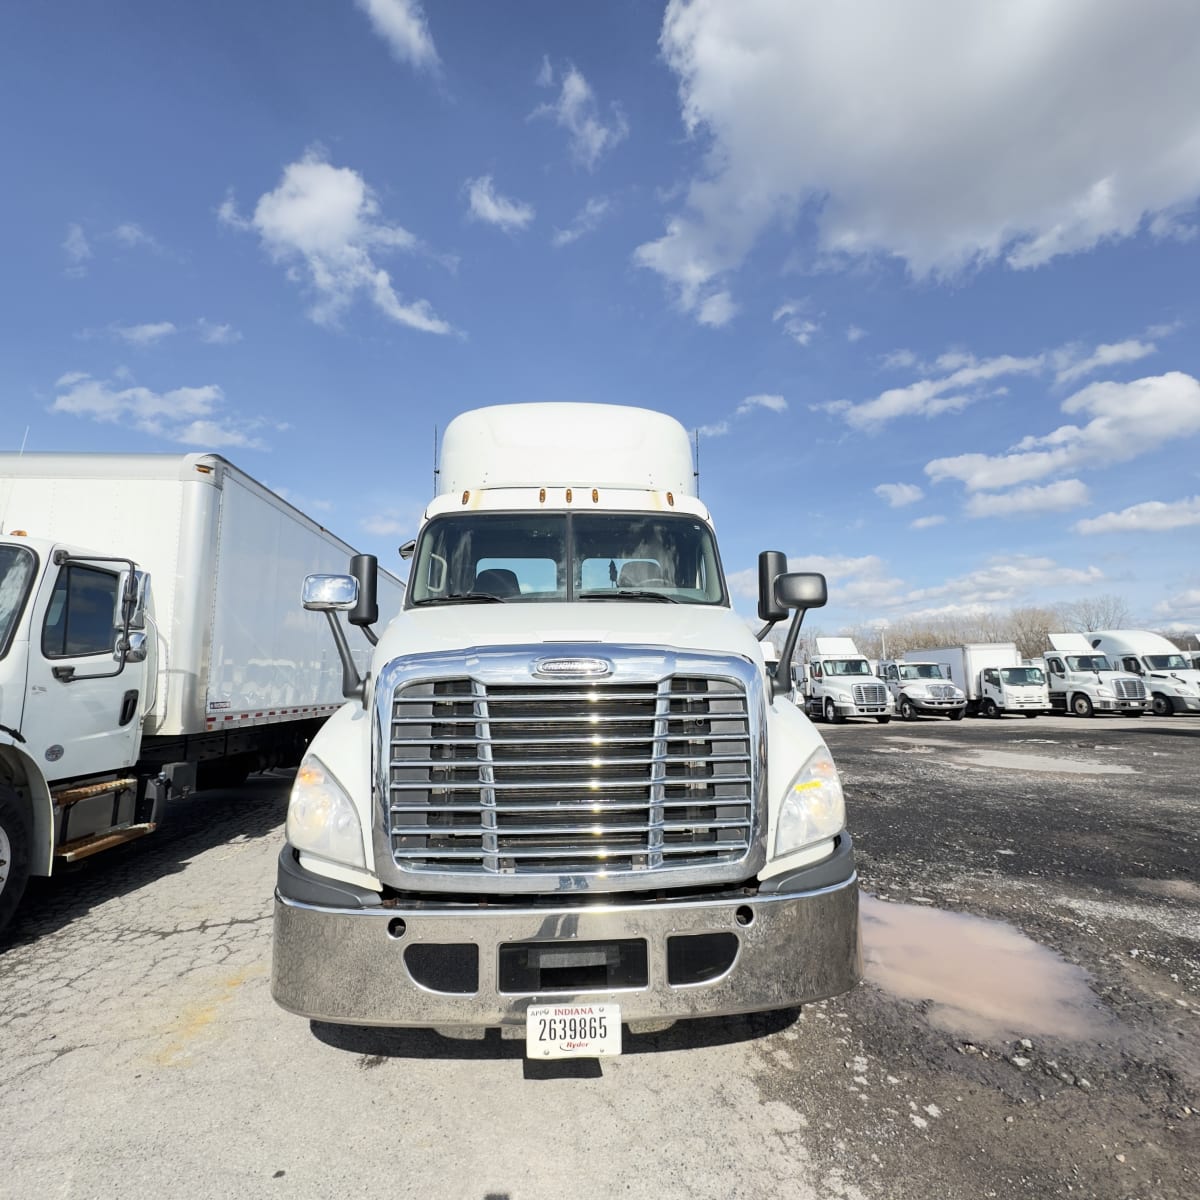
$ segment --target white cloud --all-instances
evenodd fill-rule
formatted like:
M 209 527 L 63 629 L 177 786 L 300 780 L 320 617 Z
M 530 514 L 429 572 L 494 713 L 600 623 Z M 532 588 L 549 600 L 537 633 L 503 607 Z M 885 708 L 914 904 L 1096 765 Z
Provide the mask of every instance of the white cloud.
M 852 324 L 846 328 L 845 334 L 847 341 L 853 344 L 867 336 L 867 331 L 856 325 Z
M 1124 383 L 1095 382 L 1070 397 L 1061 405 L 1063 412 L 1089 414 L 1093 418 L 1084 425 L 1065 424 L 1043 437 L 1031 436 L 1022 439 L 1009 453 L 995 456 L 973 453 L 932 460 L 924 469 L 932 480 L 958 479 L 971 491 L 1004 488 L 1064 472 L 1127 461 L 1174 440 L 1200 432 L 1200 385 L 1195 378 L 1177 371 Z
M 588 200 L 566 229 L 556 229 L 552 239 L 553 246 L 563 247 L 594 231 L 608 214 L 611 207 L 610 201 L 604 197 L 596 197 Z
M 910 528 L 918 530 L 935 527 L 946 523 L 946 517 L 941 515 L 930 515 L 914 519 L 910 524 Z
M 907 607 L 932 601 L 944 601 L 961 608 L 1001 605 L 1010 605 L 1030 597 L 1042 596 L 1050 586 L 1091 585 L 1104 580 L 1103 572 L 1098 567 L 1070 568 L 1050 557 L 1015 554 L 991 559 L 966 574 L 949 579 L 940 584 L 900 593 L 895 599 L 895 604 Z
M 432 68 L 437 66 L 439 61 L 421 4 L 416 0 L 355 0 L 356 6 L 366 13 L 374 30 L 388 45 L 394 58 L 418 68 Z
M 739 417 L 747 415 L 757 409 L 765 409 L 772 412 L 781 413 L 786 411 L 788 406 L 786 400 L 782 395 L 774 394 L 758 394 L 745 397 L 734 414 Z
M 50 411 L 83 417 L 102 423 L 116 424 L 176 443 L 211 448 L 238 446 L 259 448 L 263 444 L 251 434 L 262 422 L 222 417 L 224 395 L 220 386 L 182 387 L 160 393 L 142 386 L 116 387 L 110 382 L 96 380 L 85 373 L 74 372 L 63 375 L 56 383 L 56 396 Z
M 202 342 L 214 345 L 228 345 L 242 341 L 242 334 L 227 323 L 219 324 L 211 322 L 204 318 L 200 318 L 196 324 L 196 331 Z
M 917 362 L 917 356 L 909 349 L 898 349 L 883 356 L 881 366 L 885 369 L 906 369 L 915 366 Z
M 592 89 L 583 75 L 573 65 L 569 65 L 561 78 L 559 95 L 554 103 L 542 105 L 534 110 L 532 117 L 548 116 L 568 133 L 571 152 L 575 160 L 590 170 L 594 169 L 600 158 L 628 136 L 629 126 L 620 106 L 613 103 L 607 123 L 603 118 Z M 537 82 L 542 86 L 554 86 L 555 72 L 545 59 Z
M 873 490 L 875 494 L 886 500 L 891 507 L 896 508 L 902 507 L 916 502 L 922 498 L 924 493 L 920 487 L 912 484 L 902 483 L 885 483 L 876 486 Z
M 62 247 L 67 259 L 66 273 L 73 277 L 80 277 L 87 273 L 84 264 L 94 255 L 81 225 L 73 223 L 68 225 L 67 232 Z
M 710 327 L 721 327 L 728 323 L 736 315 L 737 309 L 729 292 L 723 290 L 708 296 L 699 304 L 696 317 L 700 324 Z
M 730 431 L 730 424 L 728 420 L 721 420 L 717 422 L 700 426 L 696 430 L 698 436 L 706 438 L 725 436 Z
M 159 242 L 139 225 L 135 223 L 123 223 L 112 230 L 107 236 L 118 242 L 127 248 L 144 247 L 158 253 L 162 253 L 162 248 Z
M 1155 612 L 1167 621 L 1172 622 L 1174 628 L 1194 632 L 1200 627 L 1200 588 L 1190 588 L 1159 602 L 1155 607 Z
M 806 555 L 788 557 L 788 571 L 817 572 L 826 576 L 832 603 L 839 605 L 853 605 L 860 602 L 876 602 L 902 587 L 902 581 L 888 577 L 883 561 L 875 555 L 857 557 L 845 556 Z M 728 577 L 729 588 L 736 595 L 752 599 L 758 595 L 757 568 L 730 573 Z
M 850 6 L 813 0 L 670 0 L 664 17 L 659 48 L 678 80 L 683 126 L 706 150 L 703 170 L 691 181 L 684 210 L 668 217 L 664 236 L 639 248 L 636 260 L 659 273 L 683 298 L 737 268 L 767 226 L 816 230 L 809 257 L 819 263 L 873 255 L 900 258 L 916 276 L 948 274 L 998 259 L 1023 269 L 1133 233 L 1158 214 L 1186 212 L 1200 194 L 1200 115 L 1193 80 L 1200 76 L 1200 8 L 1184 3 L 1155 6 L 1153 21 L 1136 5 L 1096 5 L 1086 0 L 995 6 L 939 0 L 863 0 Z
M 1061 364 L 1055 375 L 1056 383 L 1072 382 L 1100 368 L 1136 361 L 1156 352 L 1157 348 L 1154 343 L 1141 341 L 1137 339 L 1128 339 L 1118 343 L 1097 345 L 1090 355 L 1071 362 L 1072 352 L 1070 347 L 1059 356 Z
M 129 344 L 141 347 L 149 346 L 178 331 L 172 322 L 164 321 L 130 326 L 114 325 L 110 327 L 112 333 Z
M 783 321 L 782 327 L 785 333 L 801 346 L 808 346 L 813 336 L 821 327 L 806 315 L 808 304 L 802 301 L 789 301 L 776 309 L 772 317 L 773 322 Z
M 469 211 L 472 218 L 508 231 L 525 229 L 535 217 L 535 210 L 530 204 L 513 200 L 496 192 L 490 174 L 467 181 L 469 199 Z
M 1200 525 L 1200 495 L 1173 502 L 1149 501 L 1080 521 L 1073 526 L 1075 532 L 1083 534 L 1094 534 L 1116 532 L 1158 532 Z
M 968 355 L 956 353 L 940 357 L 936 365 L 947 373 L 938 378 L 922 378 L 904 387 L 887 389 L 875 398 L 860 403 L 834 402 L 821 406 L 823 410 L 842 417 L 851 427 L 874 432 L 888 422 L 902 416 L 932 416 L 962 409 L 978 397 L 984 384 L 1004 376 L 1037 373 L 1044 364 L 1044 356 L 1024 357 L 1005 355 L 979 361 Z
M 361 176 L 352 169 L 334 167 L 313 151 L 287 166 L 277 188 L 260 196 L 251 219 L 242 218 L 230 197 L 218 209 L 218 220 L 238 230 L 255 230 L 273 260 L 286 267 L 290 280 L 305 281 L 315 298 L 308 314 L 317 324 L 334 325 L 356 297 L 364 294 L 382 313 L 399 324 L 425 332 L 447 334 L 452 327 L 436 315 L 425 299 L 403 303 L 395 291 L 390 274 L 376 263 L 375 254 L 418 248 L 417 238 L 402 227 L 383 222 L 377 198 Z
M 1077 479 L 1068 479 L 1041 486 L 1028 486 L 1001 493 L 976 493 L 969 498 L 964 510 L 967 516 L 974 518 L 1037 514 L 1045 512 L 1057 512 L 1079 507 L 1089 501 L 1087 486 Z

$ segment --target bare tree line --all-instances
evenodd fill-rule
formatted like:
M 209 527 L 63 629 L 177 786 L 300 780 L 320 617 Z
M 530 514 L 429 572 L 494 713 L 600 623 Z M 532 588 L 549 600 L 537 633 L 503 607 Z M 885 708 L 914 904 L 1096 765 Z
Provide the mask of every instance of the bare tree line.
M 952 617 L 896 619 L 883 628 L 876 624 L 848 627 L 839 631 L 839 636 L 851 636 L 860 652 L 871 658 L 897 657 L 909 650 L 968 643 L 1013 642 L 1023 657 L 1039 658 L 1049 646 L 1049 633 L 1135 628 L 1130 610 L 1122 598 L 1109 594 L 1099 594 L 1056 606 L 1021 607 L 1004 612 L 984 610 Z M 1182 649 L 1200 649 L 1200 642 L 1195 634 L 1163 633 Z M 800 637 L 805 649 L 812 653 L 816 638 L 826 633 L 818 628 L 804 628 Z

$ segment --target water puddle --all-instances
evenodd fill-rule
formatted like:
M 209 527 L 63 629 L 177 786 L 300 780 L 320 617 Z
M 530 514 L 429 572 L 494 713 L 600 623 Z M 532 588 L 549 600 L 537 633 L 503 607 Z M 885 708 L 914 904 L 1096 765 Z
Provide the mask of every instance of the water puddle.
M 1125 764 L 1104 764 L 1093 761 L 1087 761 L 1015 752 L 984 750 L 970 751 L 970 758 L 956 758 L 956 765 L 977 768 L 992 768 L 1061 774 L 1096 775 L 1135 774 L 1134 768 Z
M 1086 972 L 1002 922 L 944 910 L 881 901 L 866 893 L 859 894 L 866 979 L 894 995 L 915 1002 L 929 1002 L 924 1013 L 932 1025 L 962 1037 L 982 1040 L 1041 1035 L 1090 1040 L 1104 1033 L 1109 1023 L 1088 987 Z

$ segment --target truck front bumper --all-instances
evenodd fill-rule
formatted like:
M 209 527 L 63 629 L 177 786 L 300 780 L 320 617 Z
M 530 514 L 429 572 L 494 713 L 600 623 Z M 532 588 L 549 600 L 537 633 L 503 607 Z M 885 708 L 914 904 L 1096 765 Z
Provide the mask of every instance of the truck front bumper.
M 300 1015 L 331 1023 L 411 1027 L 499 1027 L 510 1036 L 524 1037 L 526 1007 L 533 1003 L 608 1002 L 619 1004 L 623 1022 L 651 1022 L 788 1008 L 848 991 L 861 977 L 857 877 L 848 836 L 832 859 L 746 891 L 703 898 L 539 905 L 402 900 L 362 907 L 316 903 L 322 882 L 283 856 L 275 904 L 272 994 L 281 1007 Z

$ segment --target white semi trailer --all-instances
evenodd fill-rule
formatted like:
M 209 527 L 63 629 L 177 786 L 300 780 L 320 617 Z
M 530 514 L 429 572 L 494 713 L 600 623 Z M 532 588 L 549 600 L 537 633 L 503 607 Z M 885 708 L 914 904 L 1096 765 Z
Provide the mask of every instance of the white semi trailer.
M 1082 717 L 1090 717 L 1096 712 L 1115 712 L 1132 717 L 1140 716 L 1150 707 L 1145 685 L 1138 676 L 1115 670 L 1107 656 L 1093 648 L 1087 636 L 1079 633 L 1057 633 L 1048 635 L 1052 647 L 1044 655 L 1051 705 L 1054 710 L 1066 712 Z
M 0 463 L 0 927 L 10 919 L 30 875 L 38 876 L 154 831 L 172 794 L 237 783 L 253 770 L 297 764 L 316 730 L 343 702 L 342 664 L 331 651 L 322 616 L 296 609 L 304 577 L 316 570 L 342 570 L 354 550 L 276 495 L 217 455 L 5 454 Z M 400 581 L 384 573 L 377 589 L 390 615 L 401 603 Z
M 804 668 L 803 699 L 805 710 L 810 717 L 822 717 L 830 723 L 841 723 L 849 717 L 870 716 L 883 725 L 888 723 L 895 707 L 892 696 L 868 659 L 859 652 L 851 637 L 817 637 L 815 653 L 810 654 Z
M 909 651 L 904 657 L 920 661 L 935 661 L 945 666 L 951 678 L 957 681 L 966 694 L 966 712 L 971 716 L 999 717 L 1011 713 L 1032 717 L 1051 711 L 1046 675 L 1040 667 L 1024 663 L 1015 643 L 1003 643 L 972 643 Z
M 619 1054 L 623 1023 L 642 1028 L 682 1018 L 790 1007 L 847 990 L 859 979 L 856 876 L 839 775 L 819 734 L 787 696 L 800 614 L 825 602 L 824 577 L 789 572 L 781 552 L 759 556 L 759 636 L 795 612 L 777 667 L 769 672 L 756 636 L 732 609 L 708 510 L 696 495 L 689 436 L 675 419 L 645 409 L 588 404 L 530 404 L 488 407 L 455 417 L 443 434 L 437 486 L 413 544 L 405 607 L 383 635 L 350 700 L 315 737 L 293 787 L 276 891 L 272 995 L 288 1011 L 334 1023 L 429 1027 L 464 1037 L 495 1026 L 537 1058 Z M 363 601 L 360 583 L 344 576 L 309 580 L 305 604 L 331 612 Z
M 1086 635 L 1091 647 L 1105 654 L 1115 665 L 1142 679 L 1149 694 L 1152 710 L 1157 715 L 1200 712 L 1200 671 L 1193 666 L 1190 658 L 1165 637 L 1149 631 L 1135 630 L 1094 631 Z

